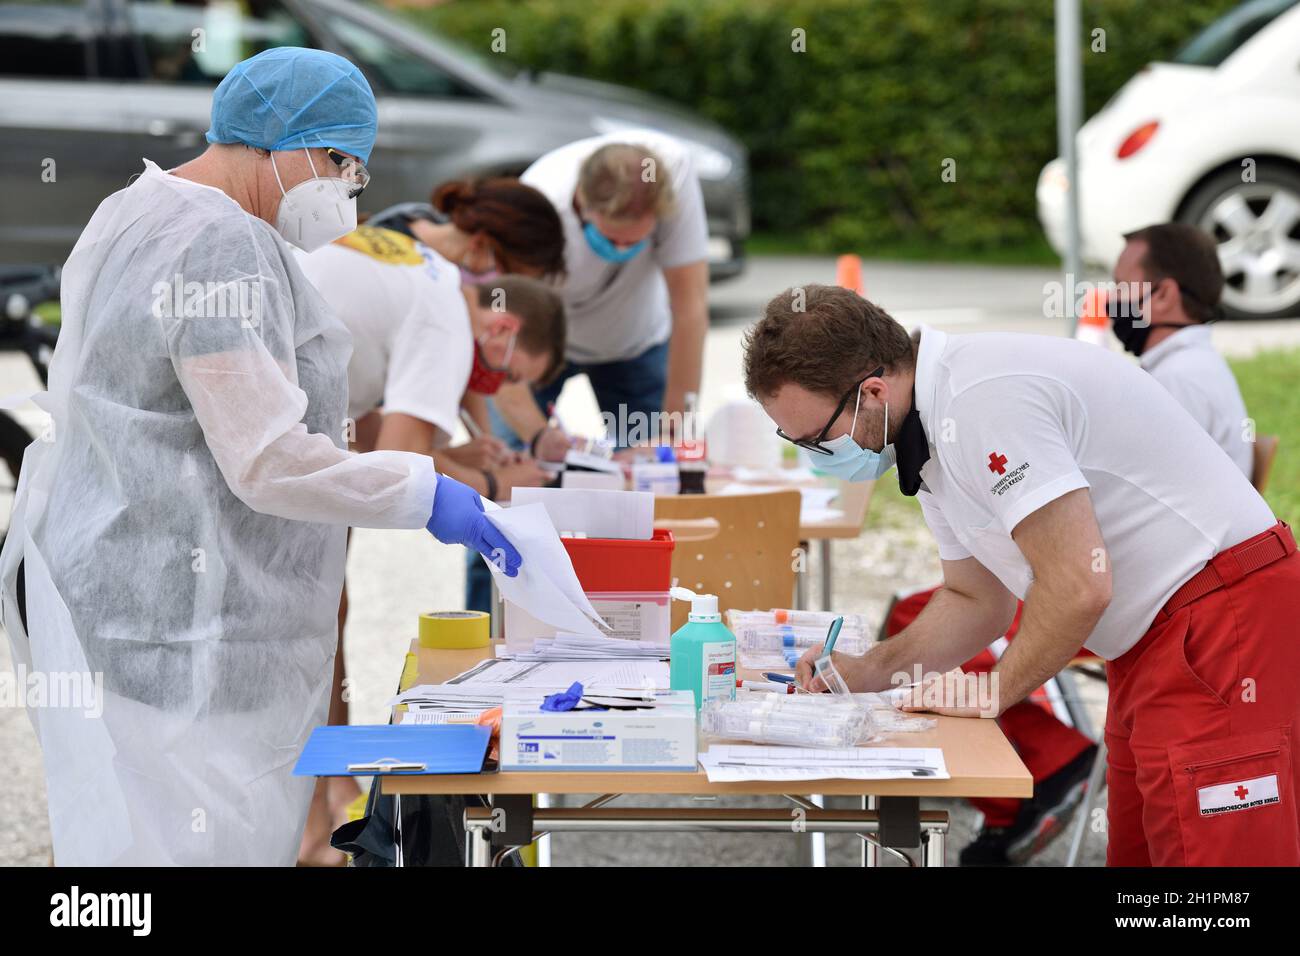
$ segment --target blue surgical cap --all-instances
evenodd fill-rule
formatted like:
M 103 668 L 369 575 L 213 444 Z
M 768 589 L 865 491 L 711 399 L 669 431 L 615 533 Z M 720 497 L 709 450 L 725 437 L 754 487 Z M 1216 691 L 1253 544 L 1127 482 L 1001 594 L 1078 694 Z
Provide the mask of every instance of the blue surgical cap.
M 367 163 L 377 133 L 377 109 L 373 93 L 362 72 L 345 58 L 325 51 L 291 47 L 272 48 L 235 65 L 218 86 L 213 96 L 210 127 L 205 136 L 209 143 L 241 143 L 270 150 L 331 147 L 356 156 Z

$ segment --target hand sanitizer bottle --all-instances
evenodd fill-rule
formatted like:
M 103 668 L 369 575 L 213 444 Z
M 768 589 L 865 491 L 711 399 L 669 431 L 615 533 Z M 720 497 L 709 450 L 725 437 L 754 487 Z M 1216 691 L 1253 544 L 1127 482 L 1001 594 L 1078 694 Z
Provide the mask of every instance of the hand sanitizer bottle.
M 697 713 L 706 701 L 713 699 L 734 700 L 736 689 L 736 639 L 722 622 L 716 595 L 706 594 L 698 595 L 684 587 L 673 587 L 670 592 L 675 599 L 692 601 L 687 624 L 672 635 L 670 649 L 670 685 L 673 690 L 691 690 L 694 694 Z

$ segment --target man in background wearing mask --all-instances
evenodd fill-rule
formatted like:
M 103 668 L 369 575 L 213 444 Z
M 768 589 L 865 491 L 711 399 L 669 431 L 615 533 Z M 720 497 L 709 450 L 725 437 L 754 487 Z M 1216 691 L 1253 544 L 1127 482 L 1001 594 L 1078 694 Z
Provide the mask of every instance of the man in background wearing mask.
M 688 394 L 699 392 L 707 324 L 707 223 L 700 184 L 689 151 L 672 137 L 649 131 L 629 131 L 577 141 L 543 155 L 519 179 L 543 193 L 554 204 L 565 230 L 565 273 L 562 291 L 568 322 L 567 366 L 555 382 L 531 396 L 525 389 L 503 389 L 496 399 L 497 407 L 517 406 L 516 418 L 528 418 L 518 436 L 544 458 L 562 458 L 568 442 L 547 428 L 546 407 L 557 398 L 567 378 L 586 373 L 601 410 L 621 422 L 634 414 L 685 413 Z
M 1239 387 L 1228 364 L 1212 345 L 1210 324 L 1220 316 L 1219 300 L 1225 283 L 1214 241 L 1205 233 L 1183 222 L 1151 225 L 1125 235 L 1127 243 L 1113 270 L 1118 293 L 1107 301 L 1114 333 L 1126 350 L 1139 357 L 1141 366 L 1166 388 L 1250 479 L 1253 471 L 1253 435 Z
M 939 546 L 944 585 L 910 626 L 861 657 L 834 654 L 835 663 L 853 691 L 879 691 L 923 673 L 948 672 L 1006 632 L 1019 597 L 1025 602 L 1018 634 L 992 671 L 991 699 L 962 700 L 954 683 L 929 676 L 906 706 L 961 717 L 997 716 L 1054 675 L 1084 646 L 1108 661 L 1109 865 L 1300 865 L 1300 821 L 1294 799 L 1300 768 L 1289 752 L 1300 713 L 1300 645 L 1291 635 L 1300 609 L 1300 562 L 1293 537 L 1227 456 L 1153 379 L 1117 356 L 1073 340 L 1014 334 L 949 335 L 924 326 L 912 337 L 884 311 L 844 288 L 811 286 L 777 295 L 745 340 L 745 382 L 787 439 L 821 457 L 819 468 L 852 481 L 878 478 L 896 463 L 902 493 L 916 496 Z M 797 677 L 808 690 L 825 689 L 811 671 L 819 646 L 800 660 Z
M 504 385 L 493 400 L 495 430 L 504 437 L 512 434 L 539 459 L 562 462 L 569 446 L 568 436 L 549 419 L 549 409 L 571 376 L 586 374 L 603 416 L 632 433 L 647 434 L 658 413 L 674 416 L 659 421 L 680 422 L 688 410 L 688 396 L 699 393 L 708 320 L 708 229 L 701 187 L 690 152 L 672 136 L 635 129 L 573 142 L 540 157 L 519 179 L 548 197 L 559 215 L 565 233 L 565 273 L 562 291 L 568 327 L 566 367 L 553 383 L 537 392 L 519 385 Z M 471 609 L 489 610 L 490 589 L 486 570 L 476 560 L 468 567 L 466 604 Z M 606 437 L 623 446 L 627 436 L 613 433 Z

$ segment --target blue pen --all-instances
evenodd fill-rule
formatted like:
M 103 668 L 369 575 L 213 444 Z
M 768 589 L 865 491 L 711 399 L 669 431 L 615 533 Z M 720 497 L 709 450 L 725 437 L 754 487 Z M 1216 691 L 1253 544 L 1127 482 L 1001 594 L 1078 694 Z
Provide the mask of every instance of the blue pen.
M 795 676 L 773 672 L 762 672 L 761 676 L 766 680 L 784 683 L 795 683 Z
M 838 616 L 832 622 L 829 629 L 827 639 L 824 647 L 824 651 L 819 660 L 829 659 L 833 651 L 835 643 L 842 628 L 844 617 Z

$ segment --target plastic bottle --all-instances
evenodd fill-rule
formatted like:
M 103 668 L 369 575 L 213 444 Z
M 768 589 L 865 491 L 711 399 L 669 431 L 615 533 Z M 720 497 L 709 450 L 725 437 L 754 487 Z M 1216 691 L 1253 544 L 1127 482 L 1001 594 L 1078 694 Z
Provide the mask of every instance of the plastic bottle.
M 697 713 L 707 700 L 735 700 L 736 650 L 735 637 L 722 622 L 716 595 L 706 594 L 698 595 L 684 587 L 673 587 L 670 592 L 675 599 L 692 601 L 687 624 L 672 634 L 670 648 L 670 685 L 673 690 L 688 690 L 694 693 Z

